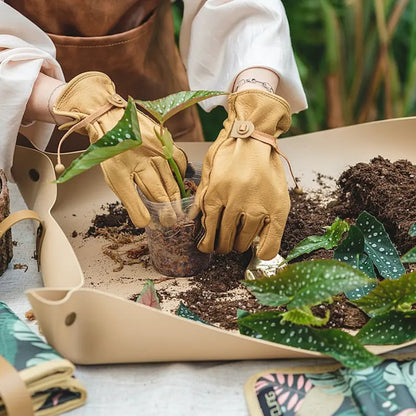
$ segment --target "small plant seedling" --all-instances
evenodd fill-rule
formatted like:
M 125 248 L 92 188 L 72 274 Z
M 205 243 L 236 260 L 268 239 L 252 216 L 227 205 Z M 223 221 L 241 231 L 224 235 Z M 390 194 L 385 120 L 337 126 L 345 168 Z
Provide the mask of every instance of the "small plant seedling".
M 91 144 L 81 156 L 73 161 L 72 163 L 55 182 L 62 183 L 100 163 L 108 159 L 133 148 L 142 145 L 146 145 L 146 138 L 142 138 L 136 108 L 136 104 L 146 109 L 157 121 L 159 125 L 154 132 L 156 136 L 162 145 L 163 153 L 171 168 L 180 189 L 182 199 L 187 196 L 182 177 L 178 167 L 173 157 L 174 148 L 172 135 L 164 125 L 167 120 L 179 112 L 189 107 L 194 104 L 214 96 L 223 95 L 228 93 L 217 91 L 201 91 L 182 91 L 154 101 L 148 101 L 134 100 L 130 97 L 125 111 L 121 119 L 112 130 L 108 131 L 103 137 L 93 144 Z
M 172 135 L 164 125 L 166 121 L 179 112 L 187 108 L 196 103 L 218 95 L 224 95 L 224 92 L 214 91 L 203 91 L 182 91 L 157 100 L 150 101 L 134 100 L 137 104 L 148 111 L 151 115 L 155 117 L 159 124 L 159 129 L 155 128 L 154 132 L 162 145 L 164 155 L 172 169 L 181 192 L 181 198 L 189 196 L 184 186 L 183 179 L 173 157 L 174 144 Z

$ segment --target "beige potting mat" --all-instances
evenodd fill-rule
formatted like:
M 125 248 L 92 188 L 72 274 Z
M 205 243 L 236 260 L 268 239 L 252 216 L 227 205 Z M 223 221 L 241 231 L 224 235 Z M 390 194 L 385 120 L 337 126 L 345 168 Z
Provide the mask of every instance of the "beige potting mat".
M 188 279 L 176 279 L 177 287 L 151 268 L 139 264 L 126 266 L 121 271 L 114 271 L 115 263 L 101 252 L 106 241 L 100 238 L 83 238 L 83 233 L 90 227 L 92 218 L 103 212 L 103 207 L 117 200 L 104 182 L 99 168 L 95 168 L 59 186 L 53 184 L 55 156 L 20 147 L 16 152 L 13 174 L 29 208 L 36 210 L 44 221 L 46 231 L 41 256 L 41 265 L 45 288 L 29 291 L 28 296 L 48 342 L 59 352 L 76 363 L 94 363 L 199 360 L 316 357 L 318 353 L 301 350 L 247 337 L 187 320 L 137 304 L 127 299 L 133 294 L 139 293 L 147 279 L 156 280 L 158 287 L 174 292 L 186 288 Z M 416 148 L 412 132 L 416 129 L 416 117 L 371 123 L 309 134 L 280 140 L 280 147 L 292 162 L 293 169 L 306 190 L 316 189 L 316 173 L 336 177 L 349 166 L 361 162 L 367 162 L 374 157 L 380 155 L 393 161 L 404 157 L 416 163 Z M 201 161 L 210 143 L 181 143 L 181 147 L 187 152 L 189 160 Z M 396 346 L 370 347 L 371 352 L 379 353 L 397 349 Z M 66 166 L 78 154 L 67 154 L 63 159 Z M 166 302 L 163 309 L 171 311 L 177 306 Z

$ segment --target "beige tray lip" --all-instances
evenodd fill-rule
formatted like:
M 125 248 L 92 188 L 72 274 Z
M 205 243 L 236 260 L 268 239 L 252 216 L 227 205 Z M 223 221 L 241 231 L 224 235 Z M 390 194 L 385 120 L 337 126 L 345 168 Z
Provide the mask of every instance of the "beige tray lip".
M 99 294 L 122 304 L 131 302 L 115 295 L 93 289 L 81 288 L 84 282 L 83 273 L 78 262 L 78 267 L 74 266 L 76 277 L 71 285 L 66 284 L 62 286 L 48 285 L 46 280 L 44 288 L 32 289 L 26 292 L 31 302 L 48 307 L 64 307 L 76 293 L 88 293 L 91 297 Z M 279 141 L 282 147 L 294 148 L 304 140 L 308 140 L 309 144 L 336 138 L 340 135 L 352 135 L 362 129 L 367 130 L 373 128 L 377 130 L 396 127 L 407 128 L 409 122 L 416 126 L 416 117 L 406 117 L 372 122 L 359 125 L 345 127 L 319 132 L 284 138 Z M 47 232 L 52 229 L 55 235 L 59 235 L 60 227 L 51 213 L 58 197 L 57 185 L 48 188 L 49 207 L 38 200 L 31 201 L 35 206 L 28 206 L 40 210 L 45 222 L 48 223 Z M 231 338 L 242 339 L 250 339 L 252 343 L 273 346 L 277 351 L 291 351 L 295 353 L 304 353 L 304 357 L 327 357 L 322 354 L 315 352 L 281 345 L 236 334 L 229 333 Z M 38 158 L 45 164 L 49 175 L 54 176 L 53 165 L 55 158 L 55 153 L 43 153 L 36 150 L 29 150 L 38 154 Z M 368 346 L 369 350 L 378 354 L 382 354 L 396 350 L 405 346 L 416 344 L 416 339 L 407 343 L 395 346 Z M 206 151 L 212 143 L 177 143 L 182 147 L 188 148 L 191 153 Z M 70 160 L 82 152 L 71 152 L 63 155 L 64 159 Z M 174 321 L 183 319 L 155 309 L 152 313 L 169 315 Z M 57 294 L 59 292 L 64 296 L 54 300 L 48 299 L 53 293 Z M 228 331 L 217 328 L 207 328 L 208 331 L 223 333 Z M 187 324 L 191 329 L 200 324 L 189 320 Z M 28 151 L 26 149 L 18 149 L 16 153 Z M 147 307 L 136 305 L 139 309 Z M 191 155 L 190 160 L 195 160 Z M 72 249 L 65 247 L 70 251 Z

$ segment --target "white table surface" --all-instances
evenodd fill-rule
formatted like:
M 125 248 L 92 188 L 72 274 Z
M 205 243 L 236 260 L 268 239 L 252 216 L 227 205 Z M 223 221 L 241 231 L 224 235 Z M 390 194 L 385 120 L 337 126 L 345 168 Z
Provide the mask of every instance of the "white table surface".
M 280 360 L 220 362 L 176 363 L 82 366 L 76 367 L 76 376 L 86 387 L 88 394 L 87 404 L 68 413 L 72 416 L 129 415 L 149 416 L 153 415 L 196 416 L 243 416 L 248 414 L 243 391 L 244 383 L 253 375 L 266 369 L 279 367 L 323 364 L 326 360 Z M 25 221 L 12 227 L 13 239 L 17 244 L 14 248 L 14 256 L 7 270 L 0 278 L 0 301 L 6 302 L 34 331 L 38 333 L 36 324 L 25 319 L 24 315 L 31 307 L 24 293 L 27 289 L 42 287 L 41 275 L 37 270 L 36 262 L 33 258 L 34 246 L 34 228 L 31 221 Z M 14 184 L 9 184 L 12 212 L 26 208 L 18 190 Z M 14 268 L 14 264 L 27 264 L 28 270 Z

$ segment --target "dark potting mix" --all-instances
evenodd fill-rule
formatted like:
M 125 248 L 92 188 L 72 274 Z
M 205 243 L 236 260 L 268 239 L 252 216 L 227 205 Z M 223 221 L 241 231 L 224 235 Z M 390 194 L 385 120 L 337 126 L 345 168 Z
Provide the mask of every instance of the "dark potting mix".
M 416 238 L 409 235 L 408 231 L 416 219 L 416 165 L 403 159 L 393 162 L 379 156 L 366 163 L 359 163 L 347 169 L 337 178 L 326 177 L 318 173 L 316 180 L 319 190 L 299 195 L 291 191 L 291 208 L 282 241 L 280 253 L 284 258 L 301 241 L 309 236 L 323 234 L 324 227 L 330 225 L 338 217 L 353 223 L 361 212 L 366 211 L 377 218 L 384 226 L 399 254 L 403 254 L 416 244 Z M 176 301 L 182 303 L 192 312 L 205 321 L 226 329 L 237 330 L 236 318 L 238 309 L 254 312 L 277 308 L 260 305 L 254 297 L 241 282 L 244 278 L 244 273 L 252 255 L 251 249 L 245 253 L 231 253 L 227 255 L 213 255 L 209 267 L 189 279 L 186 291 L 178 292 Z M 121 204 L 115 203 L 102 207 L 104 212 L 93 218 L 91 227 L 85 232 L 81 232 L 85 238 L 102 237 L 107 242 L 103 246 L 103 253 L 114 261 L 115 265 L 114 271 L 119 271 L 126 267 L 136 267 L 136 263 L 146 268 L 153 267 L 149 258 L 147 242 L 143 229 L 136 229 Z M 330 318 L 325 327 L 354 329 L 361 328 L 369 318 L 360 310 L 350 303 L 342 293 L 335 297 L 333 303 L 319 305 L 312 308 L 315 315 L 323 318 L 329 309 Z M 328 259 L 333 257 L 333 251 L 320 249 L 295 260 Z M 163 287 L 159 289 L 155 281 L 157 293 L 162 305 L 172 297 L 172 291 Z M 182 278 L 166 277 L 160 276 L 159 281 L 168 282 L 169 288 L 180 284 Z M 138 293 L 133 293 L 128 297 L 133 301 L 137 300 Z M 80 231 L 74 231 L 73 236 L 78 235 Z M 407 265 L 408 271 L 415 266 Z M 127 245 L 131 248 L 123 249 Z

